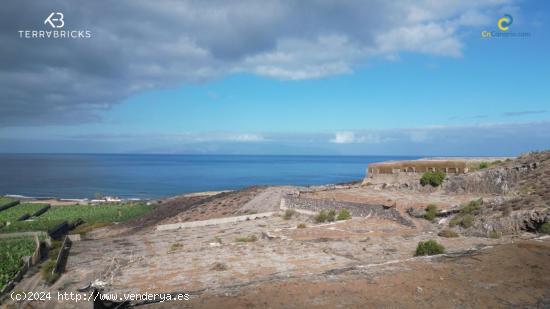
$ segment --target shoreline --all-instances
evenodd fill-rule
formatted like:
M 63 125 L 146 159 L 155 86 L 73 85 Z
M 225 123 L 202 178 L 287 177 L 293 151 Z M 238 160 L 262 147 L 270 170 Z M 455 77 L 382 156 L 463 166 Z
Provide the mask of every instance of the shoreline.
M 199 191 L 183 193 L 169 196 L 154 198 L 122 198 L 110 196 L 106 196 L 107 200 L 100 199 L 80 198 L 67 198 L 51 196 L 38 197 L 15 194 L 8 194 L 0 195 L 0 197 L 4 197 L 16 199 L 27 202 L 42 203 L 47 203 L 54 206 L 61 205 L 88 204 L 92 204 L 124 202 L 143 202 L 166 201 L 181 197 L 213 196 L 218 194 L 238 191 L 252 187 L 282 187 L 289 186 L 303 188 L 315 188 L 322 189 L 346 186 L 360 184 L 364 179 L 355 179 L 357 180 L 335 183 L 318 184 L 304 185 L 295 185 L 291 184 L 279 185 L 251 185 L 236 189 L 230 190 L 217 190 Z
M 181 194 L 159 198 L 120 198 L 100 199 L 78 198 L 46 197 L 37 197 L 15 194 L 9 194 L 1 195 L 0 197 L 10 198 L 19 200 L 23 202 L 34 203 L 45 203 L 54 206 L 58 206 L 73 205 L 77 204 L 82 205 L 91 205 L 109 203 L 145 202 L 169 200 L 180 197 L 214 196 L 218 194 L 232 192 L 238 190 L 216 190 L 212 191 L 200 191 Z

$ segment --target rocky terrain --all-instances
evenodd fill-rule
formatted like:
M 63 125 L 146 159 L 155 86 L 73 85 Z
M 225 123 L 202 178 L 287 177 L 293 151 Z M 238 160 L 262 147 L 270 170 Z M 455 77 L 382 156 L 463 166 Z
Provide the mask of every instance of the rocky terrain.
M 79 291 L 86 294 L 95 291 L 120 295 L 127 293 L 188 293 L 191 299 L 177 303 L 133 301 L 95 304 L 121 308 L 139 305 L 152 308 L 311 308 L 417 307 L 468 308 L 497 307 L 547 308 L 550 304 L 550 237 L 542 235 L 541 226 L 550 220 L 550 152 L 529 154 L 463 175 L 447 176 L 442 186 L 435 188 L 390 183 L 373 185 L 356 183 L 339 186 L 297 187 L 255 187 L 212 195 L 191 195 L 172 198 L 162 202 L 155 211 L 128 222 L 99 229 L 84 235 L 81 241 L 74 241 L 67 263 L 66 271 L 54 285 L 48 287 L 41 281 L 39 273 L 27 276 L 18 286 L 18 290 Z M 415 249 L 420 241 L 435 240 L 445 247 L 445 254 L 415 257 Z M 24 302 L 28 308 L 91 308 L 91 302 L 52 302 Z M 330 209 L 351 211 L 352 219 L 319 223 L 315 214 Z M 434 204 L 433 219 L 426 210 L 428 204 Z M 191 223 L 192 227 L 178 228 L 177 223 Z M 230 220 L 245 215 L 245 220 Z

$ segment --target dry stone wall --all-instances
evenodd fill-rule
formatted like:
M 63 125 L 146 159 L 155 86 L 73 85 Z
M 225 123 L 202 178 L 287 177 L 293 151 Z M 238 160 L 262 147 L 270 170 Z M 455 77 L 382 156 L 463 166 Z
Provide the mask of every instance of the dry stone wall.
M 367 204 L 333 200 L 305 198 L 297 196 L 284 196 L 282 203 L 283 208 L 297 209 L 304 210 L 316 213 L 322 211 L 347 209 L 353 217 L 376 217 L 391 220 L 403 224 L 407 226 L 414 227 L 414 224 L 409 220 L 403 217 L 394 207 L 378 204 Z

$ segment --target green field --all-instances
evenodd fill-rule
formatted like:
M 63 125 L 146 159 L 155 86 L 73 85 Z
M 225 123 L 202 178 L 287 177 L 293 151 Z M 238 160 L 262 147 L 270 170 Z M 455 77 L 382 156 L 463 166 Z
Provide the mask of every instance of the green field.
M 19 270 L 23 263 L 21 258 L 24 256 L 31 256 L 35 249 L 35 242 L 33 237 L 19 237 L 15 238 L 0 238 L 0 290 L 12 279 Z
M 0 207 L 10 202 L 15 201 L 15 199 L 4 197 L 0 197 Z
M 24 204 L 20 204 L 5 210 L 0 211 L 0 222 L 13 222 L 15 221 L 24 214 L 28 214 L 31 215 L 48 204 L 42 204 L 26 203 Z
M 90 224 L 101 222 L 119 222 L 128 220 L 140 216 L 154 208 L 154 206 L 147 205 L 143 203 L 127 203 L 123 204 L 82 205 L 60 206 L 53 206 L 48 211 L 37 218 L 32 218 L 25 221 L 12 221 L 10 224 L 0 228 L 0 233 L 31 231 L 45 231 L 65 221 L 71 222 L 79 218 Z M 22 208 L 18 210 L 13 210 L 15 219 L 25 212 Z M 41 208 L 44 205 L 40 205 L 37 209 Z M 19 205 L 12 208 L 17 208 L 21 205 Z M 3 214 L 0 211 L 0 216 Z M 16 212 L 19 216 L 15 215 Z

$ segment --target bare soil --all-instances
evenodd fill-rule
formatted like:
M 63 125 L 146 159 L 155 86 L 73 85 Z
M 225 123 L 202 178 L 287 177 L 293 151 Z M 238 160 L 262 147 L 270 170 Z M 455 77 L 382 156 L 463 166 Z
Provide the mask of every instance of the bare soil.
M 536 241 L 530 240 L 503 245 L 454 258 L 448 257 L 433 259 L 418 259 L 371 269 L 345 272 L 331 277 L 324 277 L 316 280 L 306 279 L 292 279 L 281 281 L 261 283 L 243 288 L 233 294 L 225 295 L 215 295 L 205 294 L 193 299 L 184 305 L 194 308 L 363 308 L 550 308 L 550 241 Z M 169 308 L 170 304 L 148 306 L 152 308 Z

